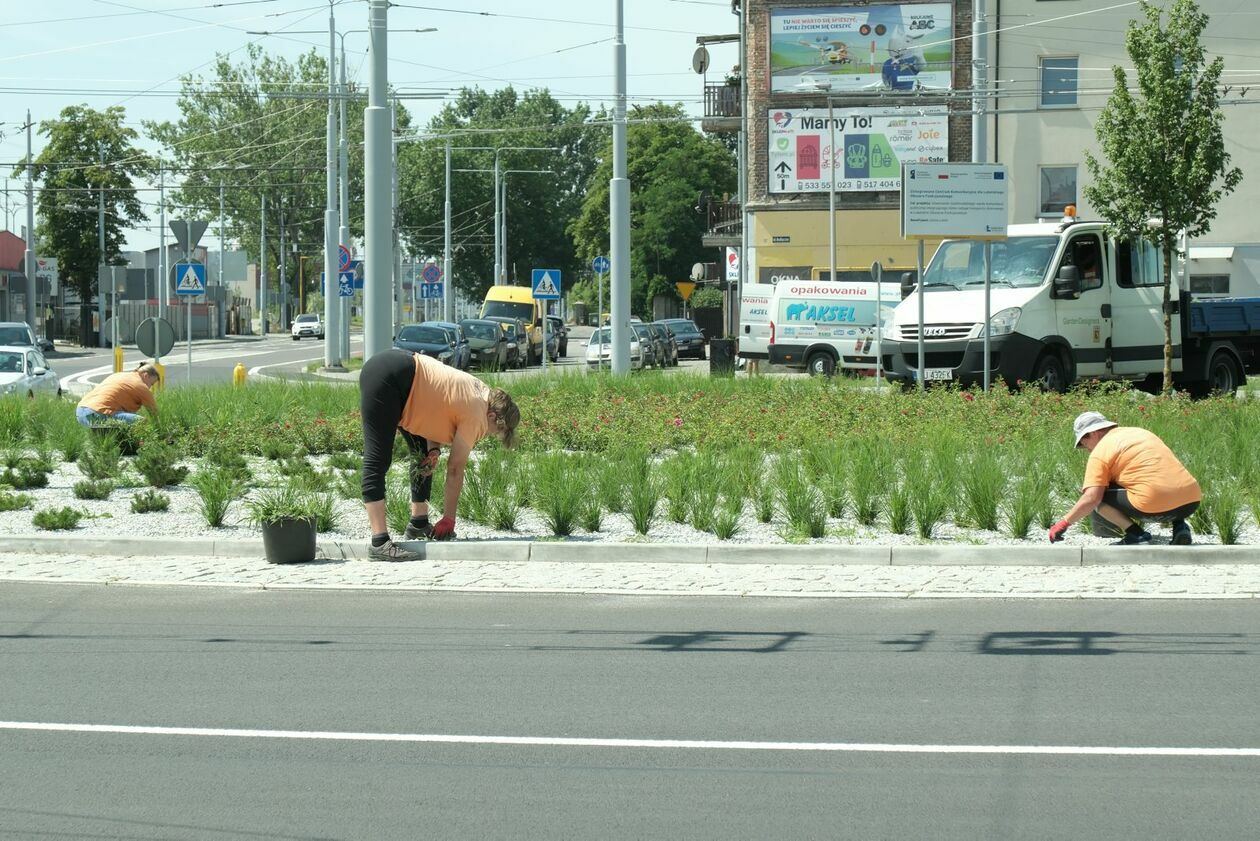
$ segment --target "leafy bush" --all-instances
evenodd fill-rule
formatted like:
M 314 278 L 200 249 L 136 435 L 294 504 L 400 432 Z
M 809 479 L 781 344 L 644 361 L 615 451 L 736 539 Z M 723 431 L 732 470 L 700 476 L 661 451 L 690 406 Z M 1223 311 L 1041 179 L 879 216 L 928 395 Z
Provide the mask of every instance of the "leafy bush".
M 188 469 L 177 464 L 179 456 L 175 448 L 161 439 L 152 439 L 142 446 L 133 465 L 151 487 L 158 488 L 181 484 L 188 474 Z
M 0 484 L 7 485 L 17 490 L 41 488 L 47 487 L 48 483 L 47 473 L 30 464 L 22 464 L 16 469 L 9 469 L 0 475 Z
M 103 500 L 108 498 L 114 489 L 114 483 L 108 480 L 94 481 L 85 479 L 77 482 L 73 485 L 73 491 L 75 498 L 83 500 Z
M 134 495 L 131 502 L 131 511 L 138 514 L 163 512 L 169 509 L 170 497 L 151 488 Z
M 30 508 L 34 502 L 34 497 L 28 494 L 13 493 L 0 491 L 0 512 L 5 512 Z
M 84 513 L 70 507 L 63 507 L 58 509 L 53 508 L 40 510 L 33 515 L 32 522 L 35 527 L 46 530 L 70 530 L 76 528 Z
M 265 459 L 276 461 L 288 458 L 295 454 L 295 447 L 293 443 L 282 438 L 264 437 L 260 445 L 261 454 Z

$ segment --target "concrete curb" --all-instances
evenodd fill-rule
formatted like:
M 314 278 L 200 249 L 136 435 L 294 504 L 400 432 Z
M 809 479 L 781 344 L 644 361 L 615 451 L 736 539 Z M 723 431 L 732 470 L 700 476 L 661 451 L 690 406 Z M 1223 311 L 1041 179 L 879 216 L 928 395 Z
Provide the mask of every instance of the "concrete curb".
M 425 560 L 446 562 L 555 563 L 595 564 L 614 563 L 688 564 L 725 565 L 729 564 L 917 566 L 1016 566 L 1069 567 L 1117 565 L 1167 565 L 1260 564 L 1260 550 L 1253 546 L 1119 547 L 1071 546 L 884 546 L 854 545 L 606 543 L 549 541 L 458 541 L 449 543 L 399 542 Z M 0 537 L 0 553 L 60 554 L 108 557 L 203 557 L 263 559 L 262 540 L 214 540 L 166 538 L 130 538 L 106 539 L 65 536 L 24 535 Z M 367 560 L 367 541 L 320 541 L 316 557 L 328 560 Z

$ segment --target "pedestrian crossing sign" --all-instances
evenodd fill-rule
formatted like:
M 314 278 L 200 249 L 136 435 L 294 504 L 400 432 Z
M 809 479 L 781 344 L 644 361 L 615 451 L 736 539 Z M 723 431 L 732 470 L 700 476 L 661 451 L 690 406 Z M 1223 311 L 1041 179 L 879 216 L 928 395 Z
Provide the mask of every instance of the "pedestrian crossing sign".
M 189 263 L 181 262 L 176 264 L 175 270 L 176 284 L 176 293 L 180 295 L 200 295 L 205 294 L 205 265 L 198 263 Z
M 532 269 L 532 276 L 533 298 L 540 300 L 559 300 L 561 296 L 561 272 L 557 269 Z

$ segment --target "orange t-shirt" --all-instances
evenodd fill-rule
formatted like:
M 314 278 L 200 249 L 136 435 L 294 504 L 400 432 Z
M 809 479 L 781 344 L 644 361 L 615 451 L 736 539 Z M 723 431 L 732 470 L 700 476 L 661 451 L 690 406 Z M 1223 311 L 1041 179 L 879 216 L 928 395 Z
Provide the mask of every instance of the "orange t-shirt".
M 1202 499 L 1200 485 L 1158 436 L 1142 428 L 1130 427 L 1115 427 L 1105 435 L 1090 454 L 1085 471 L 1084 484 L 1085 488 L 1117 486 L 1126 490 L 1130 503 L 1140 511 L 1152 514 L 1162 513 Z
M 136 413 L 142 405 L 156 412 L 156 403 L 152 393 L 137 371 L 113 373 L 85 395 L 78 405 L 104 415 L 110 416 L 118 412 Z
M 488 431 L 488 387 L 475 377 L 427 356 L 415 355 L 415 377 L 398 426 L 431 442 L 450 445 L 458 439 L 466 443 L 470 450 Z

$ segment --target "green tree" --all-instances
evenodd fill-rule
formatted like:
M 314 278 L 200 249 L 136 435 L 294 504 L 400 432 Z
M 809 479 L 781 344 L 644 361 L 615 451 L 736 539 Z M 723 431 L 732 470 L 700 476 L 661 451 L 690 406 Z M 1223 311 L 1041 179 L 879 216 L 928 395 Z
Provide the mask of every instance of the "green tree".
M 706 253 L 701 243 L 706 220 L 695 209 L 697 197 L 704 189 L 716 194 L 735 190 L 737 177 L 734 156 L 721 142 L 696 131 L 680 105 L 656 104 L 633 108 L 627 137 L 628 173 L 631 183 L 631 253 L 632 309 L 643 317 L 650 316 L 652 301 L 657 295 L 677 295 L 674 283 L 688 278 L 692 264 L 702 261 Z M 606 144 L 578 218 L 569 226 L 579 257 L 585 262 L 607 251 L 609 224 L 609 181 L 612 174 L 611 139 Z
M 124 232 L 148 220 L 133 180 L 151 176 L 155 168 L 152 159 L 133 145 L 139 134 L 124 124 L 125 109 L 115 106 L 99 111 L 83 105 L 64 108 L 58 119 L 41 122 L 39 132 L 49 140 L 33 164 L 34 178 L 42 184 L 37 203 L 41 220 L 38 229 L 43 251 L 59 259 L 60 281 L 74 284 L 81 300 L 81 342 L 88 345 L 91 325 L 91 300 L 97 286 L 99 264 L 119 264 L 118 256 L 125 240 Z M 99 235 L 99 201 L 104 192 L 104 252 L 102 256 Z
M 400 226 L 409 250 L 422 258 L 440 258 L 443 252 L 446 143 L 452 146 L 452 220 L 453 282 L 463 293 L 476 301 L 493 282 L 493 178 L 492 171 L 497 147 L 501 170 L 548 170 L 552 172 L 507 175 L 507 275 L 509 283 L 528 283 L 532 267 L 560 268 L 566 278 L 574 278 L 579 267 L 565 229 L 579 209 L 607 129 L 586 125 L 591 113 L 585 104 L 568 109 L 545 91 L 533 91 L 520 95 L 510 87 L 491 92 L 465 88 L 429 122 L 424 139 L 402 145 L 399 164 Z M 539 147 L 543 150 L 514 150 L 508 147 Z
M 1172 392 L 1171 274 L 1180 236 L 1197 237 L 1209 231 L 1219 201 L 1241 183 L 1242 171 L 1232 167 L 1223 142 L 1220 83 L 1224 62 L 1219 56 L 1208 63 L 1200 38 L 1209 20 L 1193 0 L 1174 0 L 1164 21 L 1165 10 L 1143 0 L 1140 6 L 1145 19 L 1131 21 L 1126 33 L 1126 49 L 1136 71 L 1137 92 L 1130 92 L 1127 74 L 1119 65 L 1113 68 L 1115 87 L 1095 128 L 1106 164 L 1087 154 L 1087 166 L 1093 183 L 1085 188 L 1085 195 L 1109 223 L 1117 237 L 1146 240 L 1163 252 L 1164 330 L 1163 392 Z M 1147 225 L 1151 218 L 1162 221 L 1158 226 Z

